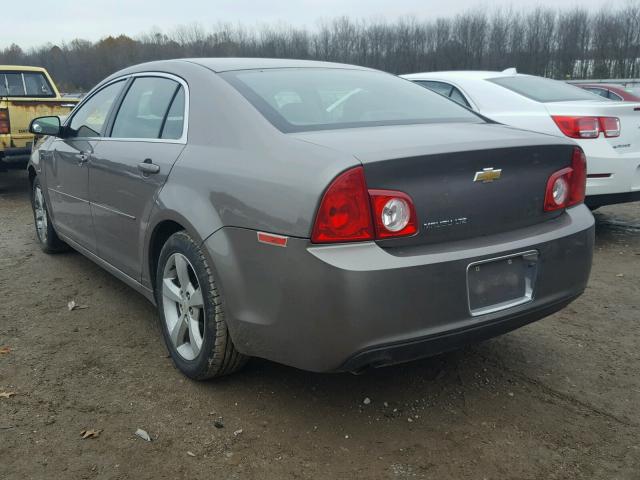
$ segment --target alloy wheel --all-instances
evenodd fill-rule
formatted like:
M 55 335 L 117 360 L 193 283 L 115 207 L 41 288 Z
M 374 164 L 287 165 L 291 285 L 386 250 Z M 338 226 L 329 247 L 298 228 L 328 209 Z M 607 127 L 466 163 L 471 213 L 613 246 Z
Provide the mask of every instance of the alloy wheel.
M 36 228 L 39 239 L 42 243 L 46 243 L 47 239 L 48 222 L 45 202 L 41 187 L 37 185 L 34 190 L 34 208 Z
M 179 253 L 174 253 L 168 259 L 164 267 L 162 284 L 163 306 L 164 318 L 171 343 L 182 358 L 189 361 L 194 360 L 199 354 L 202 348 L 204 333 L 204 306 L 202 292 L 194 268 L 186 257 Z

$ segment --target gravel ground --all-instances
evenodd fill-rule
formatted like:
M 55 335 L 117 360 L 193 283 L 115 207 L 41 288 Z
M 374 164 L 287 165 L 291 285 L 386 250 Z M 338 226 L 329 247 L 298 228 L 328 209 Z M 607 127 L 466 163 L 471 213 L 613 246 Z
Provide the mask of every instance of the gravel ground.
M 606 479 L 640 479 L 640 203 L 604 208 L 597 212 L 597 249 L 589 287 L 582 297 L 558 314 L 499 338 L 466 349 L 409 364 L 372 371 L 364 375 L 308 373 L 260 360 L 252 360 L 243 372 L 216 382 L 192 383 L 174 369 L 163 344 L 154 308 L 143 298 L 78 253 L 45 256 L 36 244 L 24 172 L 0 173 L 0 287 L 3 293 L 0 314 L 0 393 L 15 392 L 14 396 L 0 395 L 0 479 L 222 478 L 227 479 L 341 478 Z M 139 427 L 150 433 L 151 443 L 133 435 Z M 81 438 L 83 430 L 99 430 L 97 438 Z M 66 303 L 72 299 L 86 308 L 69 311 Z

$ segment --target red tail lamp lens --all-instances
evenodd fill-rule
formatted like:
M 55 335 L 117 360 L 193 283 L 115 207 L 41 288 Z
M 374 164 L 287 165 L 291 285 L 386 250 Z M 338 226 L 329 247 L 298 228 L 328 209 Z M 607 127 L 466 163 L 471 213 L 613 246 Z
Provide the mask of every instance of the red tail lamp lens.
M 346 171 L 337 177 L 330 185 L 323 196 L 317 215 L 311 239 L 315 243 L 326 243 L 374 240 L 374 232 L 365 180 L 363 167 L 357 167 Z
M 552 211 L 572 206 L 583 202 L 585 197 L 586 183 L 586 160 L 583 150 L 575 146 L 572 156 L 571 166 L 558 171 L 551 175 L 547 182 L 544 205 L 544 211 Z
M 415 208 L 411 199 L 408 195 L 402 192 L 385 190 L 369 190 L 369 194 L 371 198 L 376 234 L 376 238 L 384 238 L 413 235 L 417 232 L 417 225 Z

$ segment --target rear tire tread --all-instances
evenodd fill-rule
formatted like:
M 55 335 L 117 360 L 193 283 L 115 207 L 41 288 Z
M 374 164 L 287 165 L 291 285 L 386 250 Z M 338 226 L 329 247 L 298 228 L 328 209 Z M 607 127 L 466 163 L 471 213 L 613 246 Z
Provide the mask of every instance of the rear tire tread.
M 206 365 L 200 371 L 193 373 L 183 372 L 195 380 L 203 380 L 231 374 L 242 368 L 248 360 L 246 356 L 238 352 L 234 345 L 226 323 L 222 301 L 211 269 L 200 247 L 186 231 L 179 231 L 171 236 L 167 241 L 160 255 L 161 260 L 164 256 L 164 249 L 173 241 L 190 243 L 190 249 L 197 254 L 199 263 L 203 267 L 206 278 L 206 286 L 199 277 L 203 298 L 207 295 L 213 309 L 205 324 L 205 330 L 213 328 L 215 335 L 213 346 L 208 354 Z M 162 285 L 162 265 L 158 265 L 156 285 Z M 162 295 L 161 290 L 158 286 L 157 300 L 158 306 L 162 309 Z

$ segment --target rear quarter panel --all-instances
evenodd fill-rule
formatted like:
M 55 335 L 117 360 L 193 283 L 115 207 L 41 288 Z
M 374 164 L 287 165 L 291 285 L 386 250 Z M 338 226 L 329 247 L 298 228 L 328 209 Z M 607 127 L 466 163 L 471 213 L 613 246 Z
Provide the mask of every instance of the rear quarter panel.
M 270 232 L 296 237 L 308 237 L 320 197 L 331 180 L 340 172 L 359 163 L 353 156 L 299 140 L 281 132 L 274 127 L 228 83 L 204 67 L 185 62 L 174 72 L 187 80 L 190 91 L 190 110 L 188 144 L 173 168 L 166 183 L 157 198 L 148 223 L 147 245 L 158 225 L 167 220 L 175 221 L 184 227 L 200 242 L 222 227 L 236 227 Z M 151 272 L 147 271 L 143 273 L 142 283 L 149 283 Z

